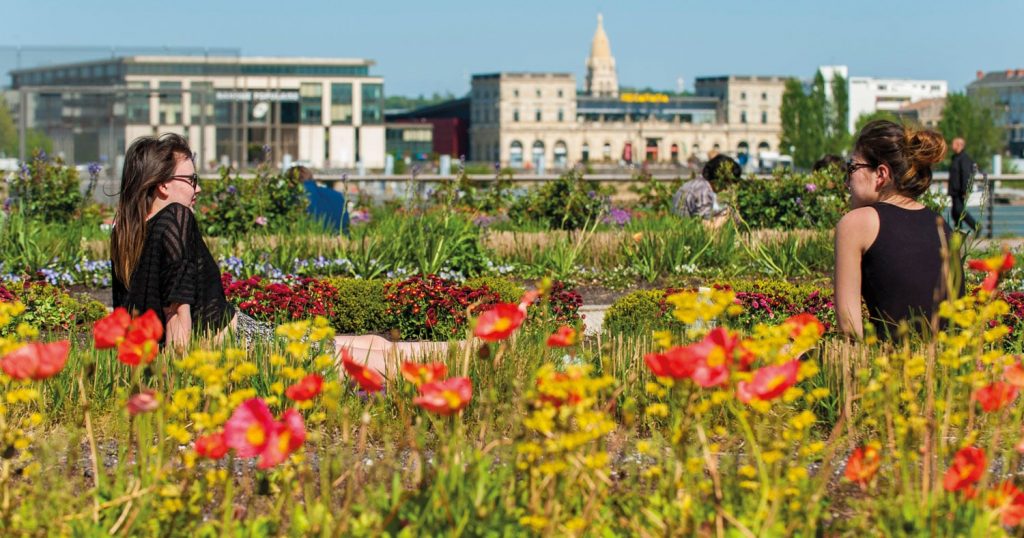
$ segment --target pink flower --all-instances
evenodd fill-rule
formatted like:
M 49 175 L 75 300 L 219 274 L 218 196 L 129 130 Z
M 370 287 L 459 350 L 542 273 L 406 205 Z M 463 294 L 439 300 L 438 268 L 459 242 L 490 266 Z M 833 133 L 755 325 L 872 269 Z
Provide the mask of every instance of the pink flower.
M 158 408 L 160 403 L 158 395 L 153 390 L 145 390 L 130 397 L 127 402 L 126 407 L 129 413 L 133 416 L 142 413 L 148 413 Z
M 259 226 L 265 226 L 268 224 L 268 220 L 265 216 L 261 215 L 257 217 L 256 217 L 254 221 L 255 224 Z
M 244 402 L 236 408 L 226 423 L 224 430 L 225 441 L 230 448 L 234 449 L 239 457 L 253 457 L 262 453 L 276 431 L 276 424 L 266 403 L 262 399 L 254 398 Z

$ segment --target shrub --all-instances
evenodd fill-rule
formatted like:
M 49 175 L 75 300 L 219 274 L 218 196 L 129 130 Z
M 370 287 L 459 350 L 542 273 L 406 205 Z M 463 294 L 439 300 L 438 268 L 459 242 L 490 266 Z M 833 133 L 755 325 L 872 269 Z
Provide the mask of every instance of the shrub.
M 843 184 L 827 173 L 820 172 L 812 175 L 781 175 L 771 179 L 749 179 L 736 184 L 724 197 L 731 197 L 736 209 L 751 228 L 793 229 L 798 228 L 825 229 L 833 228 L 846 209 L 847 193 Z
M 416 275 L 408 279 L 385 284 L 386 319 L 389 327 L 397 330 L 401 339 L 447 340 L 461 337 L 468 321 L 467 313 L 477 314 L 487 306 L 501 302 L 500 297 L 485 286 L 477 289 L 432 275 Z M 471 305 L 477 305 L 469 313 Z
M 19 173 L 12 175 L 10 194 L 16 205 L 24 215 L 41 219 L 48 222 L 67 222 L 78 210 L 82 201 L 78 171 L 73 167 L 65 166 L 61 159 L 49 160 L 44 152 L 37 151 L 30 162 L 23 165 Z
M 332 320 L 332 324 L 339 333 L 348 333 L 361 334 L 386 332 L 390 328 L 385 321 L 387 307 L 384 301 L 385 280 L 370 280 L 347 278 L 332 278 L 327 281 L 336 289 L 335 316 Z
M 27 308 L 8 328 L 16 327 L 17 323 L 23 322 L 52 331 L 67 331 L 79 328 L 91 328 L 91 324 L 105 316 L 108 309 L 101 303 L 86 295 L 72 295 L 60 288 L 43 282 L 25 282 L 19 286 L 14 286 L 10 288 L 0 285 L 0 303 L 16 300 L 21 301 Z
M 500 302 L 514 303 L 518 303 L 526 291 L 523 287 L 506 278 L 494 276 L 484 276 L 466 280 L 464 286 L 474 289 L 480 289 L 485 287 L 498 296 Z
M 543 183 L 518 200 L 510 207 L 509 216 L 520 224 L 528 222 L 540 222 L 553 229 L 579 229 L 594 223 L 602 213 L 608 210 L 612 188 L 603 186 L 599 182 L 585 180 L 582 173 L 577 171 L 569 171 L 553 181 Z
M 302 185 L 296 174 L 271 174 L 268 167 L 262 166 L 257 169 L 256 177 L 249 179 L 244 179 L 237 175 L 232 177 L 228 168 L 221 168 L 219 180 L 202 182 L 203 193 L 198 199 L 196 215 L 203 232 L 211 236 L 225 236 L 234 237 L 250 234 L 255 230 L 281 231 L 304 219 L 308 202 Z
M 666 316 L 668 309 L 664 300 L 666 294 L 664 290 L 636 290 L 616 300 L 605 313 L 603 327 L 613 333 L 620 333 L 637 334 L 662 329 L 671 324 L 671 316 Z
M 337 290 L 326 280 L 301 277 L 290 279 L 283 283 L 270 282 L 256 276 L 236 281 L 230 273 L 224 273 L 221 278 L 226 297 L 237 305 L 239 309 L 258 320 L 271 321 L 297 320 L 323 316 L 332 320 L 336 319 L 335 311 L 337 300 Z

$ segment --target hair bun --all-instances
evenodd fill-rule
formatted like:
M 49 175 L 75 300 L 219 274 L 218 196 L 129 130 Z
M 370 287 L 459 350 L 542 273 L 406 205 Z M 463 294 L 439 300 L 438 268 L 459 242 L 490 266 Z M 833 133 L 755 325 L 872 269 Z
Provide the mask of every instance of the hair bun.
M 943 137 L 937 132 L 930 130 L 917 130 L 907 126 L 904 137 L 904 154 L 914 169 L 921 170 L 939 162 L 945 157 L 947 146 Z

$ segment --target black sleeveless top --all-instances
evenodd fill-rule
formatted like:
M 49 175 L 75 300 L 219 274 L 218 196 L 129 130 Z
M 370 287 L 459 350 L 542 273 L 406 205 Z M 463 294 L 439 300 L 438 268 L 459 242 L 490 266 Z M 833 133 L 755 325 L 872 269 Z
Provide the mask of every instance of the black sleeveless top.
M 160 211 L 146 222 L 146 233 L 141 255 L 130 280 L 131 284 L 127 290 L 113 269 L 113 303 L 115 307 L 123 306 L 135 315 L 153 309 L 166 327 L 164 308 L 176 303 L 191 305 L 192 328 L 194 332 L 218 331 L 227 325 L 235 314 L 234 306 L 226 301 L 221 282 L 219 268 L 202 238 L 192 210 L 181 204 L 172 203 Z
M 926 327 L 939 302 L 946 298 L 946 288 L 943 277 L 939 229 L 945 234 L 947 246 L 952 230 L 941 216 L 927 208 L 912 210 L 880 202 L 871 205 L 879 215 L 879 228 L 877 238 L 864 254 L 861 262 L 862 282 L 862 293 L 871 321 L 880 337 L 890 334 L 894 335 L 899 322 L 905 320 L 924 320 L 923 326 L 912 322 L 912 327 L 920 331 L 922 326 Z

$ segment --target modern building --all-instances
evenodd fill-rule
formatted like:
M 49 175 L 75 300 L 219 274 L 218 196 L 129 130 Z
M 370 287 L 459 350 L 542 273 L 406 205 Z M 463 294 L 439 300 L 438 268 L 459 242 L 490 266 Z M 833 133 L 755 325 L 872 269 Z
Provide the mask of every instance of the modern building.
M 995 100 L 998 124 L 1005 129 L 1007 149 L 1013 157 L 1024 157 L 1024 69 L 1010 69 L 985 73 L 981 71 L 977 72 L 976 80 L 967 85 L 967 94 L 973 96 L 991 98 Z
M 577 163 L 623 162 L 678 163 L 694 158 L 704 159 L 714 151 L 738 156 L 743 163 L 752 152 L 777 150 L 781 128 L 779 111 L 786 78 L 730 76 L 697 78 L 695 97 L 655 93 L 620 92 L 609 41 L 600 15 L 586 64 L 585 91 L 577 93 L 576 77 L 570 73 L 538 73 L 504 72 L 473 75 L 471 87 L 470 159 L 478 161 L 493 161 L 515 168 L 564 168 Z
M 54 150 L 77 162 L 107 160 L 115 163 L 135 137 L 174 131 L 187 137 L 198 155 L 197 161 L 204 169 L 218 164 L 245 165 L 262 159 L 267 149 L 273 161 L 301 161 L 315 168 L 384 167 L 385 146 L 383 77 L 371 75 L 372 59 L 314 58 L 157 56 L 128 56 L 94 61 L 21 69 L 12 72 L 12 89 L 26 102 L 26 126 L 41 129 L 54 140 Z
M 849 109 L 850 113 L 849 128 L 853 131 L 857 121 L 862 115 L 869 114 L 882 110 L 889 111 L 894 113 L 906 105 L 927 99 L 945 98 L 948 92 L 947 81 L 938 80 L 884 79 L 867 77 L 849 77 Z
M 420 132 L 414 135 L 412 131 L 422 131 L 424 123 L 431 128 L 430 146 L 425 153 L 429 159 L 434 155 L 448 155 L 454 158 L 462 158 L 468 154 L 469 144 L 470 98 L 462 98 L 423 107 L 414 110 L 386 114 L 386 127 L 389 132 L 385 150 L 397 158 L 416 159 L 416 154 L 422 154 L 398 139 L 410 137 L 415 138 L 420 142 L 424 135 Z M 422 149 L 423 145 L 417 145 L 416 149 Z M 411 130 L 406 134 L 406 128 Z M 398 134 L 400 129 L 404 134 Z

